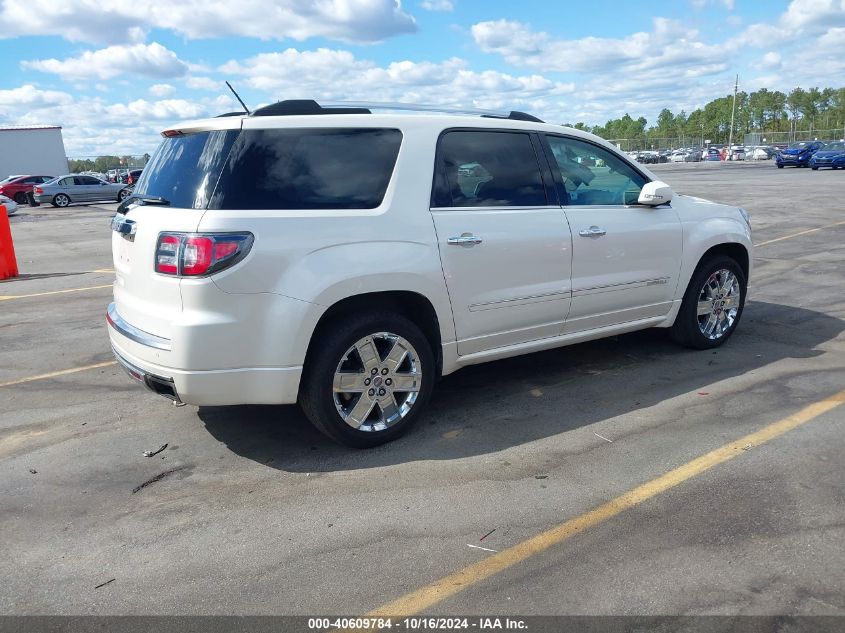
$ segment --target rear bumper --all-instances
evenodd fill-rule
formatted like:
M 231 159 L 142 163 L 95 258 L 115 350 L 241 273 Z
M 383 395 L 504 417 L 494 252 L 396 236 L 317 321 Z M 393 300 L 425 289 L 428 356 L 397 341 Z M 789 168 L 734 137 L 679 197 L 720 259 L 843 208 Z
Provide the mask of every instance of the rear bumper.
M 244 404 L 292 404 L 296 402 L 302 370 L 302 366 L 282 367 L 235 368 L 194 371 L 175 368 L 145 360 L 142 356 L 166 359 L 169 355 L 170 340 L 155 336 L 137 329 L 123 320 L 111 303 L 106 317 L 111 345 L 116 358 L 129 376 L 147 388 L 174 401 L 201 406 L 220 406 Z

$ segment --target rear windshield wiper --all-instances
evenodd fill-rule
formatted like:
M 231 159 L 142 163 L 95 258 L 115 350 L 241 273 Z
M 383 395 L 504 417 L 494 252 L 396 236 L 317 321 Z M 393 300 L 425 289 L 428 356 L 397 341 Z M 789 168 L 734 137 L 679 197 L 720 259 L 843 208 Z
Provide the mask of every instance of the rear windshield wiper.
M 131 195 L 126 199 L 129 200 L 136 201 L 143 204 L 156 205 L 171 205 L 170 201 L 160 196 L 132 195 Z

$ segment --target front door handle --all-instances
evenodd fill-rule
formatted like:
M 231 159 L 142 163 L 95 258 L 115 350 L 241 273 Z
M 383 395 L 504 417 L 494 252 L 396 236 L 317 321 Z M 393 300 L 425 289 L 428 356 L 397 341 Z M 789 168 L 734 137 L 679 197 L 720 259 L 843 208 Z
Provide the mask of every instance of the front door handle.
M 583 237 L 597 237 L 606 235 L 606 230 L 594 225 L 589 228 L 579 231 L 579 235 Z
M 470 233 L 464 233 L 460 236 L 454 237 L 449 237 L 446 242 L 450 245 L 454 245 L 466 247 L 472 247 L 476 245 L 481 244 L 483 240 L 481 238 L 477 237 Z

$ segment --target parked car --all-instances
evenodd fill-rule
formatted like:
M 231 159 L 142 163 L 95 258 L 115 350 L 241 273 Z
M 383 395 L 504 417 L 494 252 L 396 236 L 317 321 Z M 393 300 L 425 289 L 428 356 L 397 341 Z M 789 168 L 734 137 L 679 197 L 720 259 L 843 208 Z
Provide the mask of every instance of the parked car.
M 372 114 L 359 107 L 322 109 L 315 101 L 272 104 L 247 115 L 201 121 L 169 128 L 133 194 L 120 205 L 113 221 L 114 301 L 107 308 L 108 333 L 116 358 L 132 378 L 173 401 L 199 405 L 300 404 L 311 421 L 327 435 L 349 446 L 370 447 L 398 437 L 418 420 L 439 377 L 469 365 L 651 327 L 667 328 L 676 341 L 696 349 L 716 348 L 730 338 L 742 315 L 751 265 L 751 223 L 745 210 L 680 195 L 602 138 L 514 112 L 495 118 L 446 115 Z
M 680 150 L 675 150 L 669 157 L 669 161 L 673 163 L 687 162 L 687 158 L 688 154 L 686 151 Z
M 136 169 L 134 170 L 129 170 L 127 174 L 126 184 L 131 185 L 136 184 L 141 175 L 143 170 L 141 169 Z
M 52 176 L 16 175 L 18 176 L 11 176 L 0 183 L 0 195 L 4 195 L 15 200 L 18 205 L 27 204 L 32 202 L 32 194 L 34 186 L 53 180 Z
M 807 167 L 812 156 L 820 149 L 824 148 L 824 143 L 817 141 L 799 141 L 792 144 L 787 148 L 777 153 L 775 161 L 778 168 L 782 168 L 786 166 Z
M 744 147 L 738 146 L 734 146 L 730 151 L 728 156 L 728 160 L 735 161 L 744 161 L 746 157 L 746 152 Z
M 122 201 L 131 193 L 124 184 L 118 183 L 109 183 L 90 176 L 69 174 L 52 180 L 42 185 L 36 186 L 34 190 L 35 200 L 40 203 L 50 203 L 57 207 L 67 207 L 70 203 L 83 202 L 106 201 Z
M 746 160 L 770 160 L 776 155 L 777 151 L 771 147 L 761 146 L 752 148 L 746 153 Z
M 18 210 L 18 204 L 12 199 L 4 195 L 0 194 L 0 205 L 4 206 L 6 209 L 7 216 L 11 216 L 16 214 Z
M 714 147 L 710 147 L 702 151 L 702 161 L 721 161 L 721 152 L 719 148 Z
M 829 167 L 833 169 L 841 168 L 845 168 L 845 141 L 836 141 L 827 143 L 822 149 L 815 152 L 810 159 L 809 166 L 814 170 L 825 167 Z

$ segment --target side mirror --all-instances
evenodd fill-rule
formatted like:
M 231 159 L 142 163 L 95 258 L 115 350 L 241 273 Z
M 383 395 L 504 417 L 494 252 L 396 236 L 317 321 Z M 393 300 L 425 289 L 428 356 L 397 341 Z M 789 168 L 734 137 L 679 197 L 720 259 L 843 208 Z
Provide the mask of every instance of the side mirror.
M 673 192 L 670 186 L 661 181 L 654 181 L 646 183 L 640 192 L 637 203 L 643 205 L 652 206 L 656 206 L 669 203 L 672 200 Z

